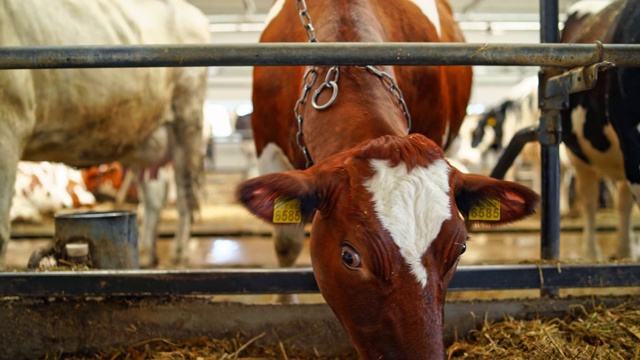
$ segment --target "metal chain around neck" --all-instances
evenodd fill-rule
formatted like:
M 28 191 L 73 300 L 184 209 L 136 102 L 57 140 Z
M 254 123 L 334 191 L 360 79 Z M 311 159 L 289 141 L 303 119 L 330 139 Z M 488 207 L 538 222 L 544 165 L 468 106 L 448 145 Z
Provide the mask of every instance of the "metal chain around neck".
M 298 146 L 304 155 L 306 162 L 306 167 L 308 168 L 314 164 L 305 141 L 303 132 L 304 110 L 308 94 L 315 82 L 318 74 L 316 65 L 313 67 L 308 69 L 303 78 L 303 87 L 301 96 L 294 106 L 294 113 L 297 121 L 298 129 L 296 136 L 296 141 Z M 308 37 L 308 42 L 313 43 L 318 42 L 316 36 L 314 27 L 313 27 L 311 18 L 307 11 L 307 6 L 305 0 L 296 0 L 296 7 L 299 17 Z
M 296 136 L 297 145 L 304 154 L 307 168 L 313 165 L 313 161 L 305 141 L 303 132 L 304 114 L 304 110 L 308 93 L 315 83 L 318 75 L 317 67 L 314 66 L 305 72 L 303 79 L 303 86 L 301 95 L 294 108 L 294 113 L 297 121 L 298 129 Z M 326 109 L 332 105 L 337 98 L 339 74 L 340 71 L 338 66 L 332 66 L 327 73 L 324 84 L 315 91 L 312 100 L 312 106 L 319 111 Z M 392 76 L 385 72 L 378 69 L 372 65 L 362 66 L 368 71 L 378 77 L 381 81 L 398 101 L 401 107 L 407 123 L 407 132 L 411 133 L 412 119 L 402 93 Z M 308 37 L 308 42 L 313 43 L 318 42 L 310 15 L 308 14 L 307 7 L 305 0 L 296 0 L 296 7 L 299 17 Z M 318 105 L 317 100 L 321 92 L 326 88 L 331 89 L 332 94 L 328 102 L 323 105 Z
M 298 146 L 305 156 L 306 166 L 308 168 L 313 165 L 313 163 L 308 149 L 304 140 L 304 136 L 302 130 L 304 118 L 303 116 L 306 99 L 310 90 L 317 79 L 317 70 L 315 67 L 307 70 L 303 78 L 303 90 L 300 99 L 296 103 L 294 109 L 294 113 L 297 120 L 298 130 L 296 136 L 296 141 Z
M 411 133 L 412 123 L 412 119 L 405 100 L 404 99 L 402 92 L 396 83 L 392 76 L 385 72 L 380 70 L 375 67 L 371 65 L 366 65 L 364 68 L 379 78 L 383 84 L 387 86 L 387 88 L 397 100 L 401 108 L 406 120 L 407 126 L 407 133 Z

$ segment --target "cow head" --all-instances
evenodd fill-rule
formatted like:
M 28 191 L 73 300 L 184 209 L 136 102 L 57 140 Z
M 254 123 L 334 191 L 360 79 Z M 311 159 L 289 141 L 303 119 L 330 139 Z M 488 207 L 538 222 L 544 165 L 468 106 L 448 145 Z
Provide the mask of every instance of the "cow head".
M 467 175 L 450 166 L 439 147 L 422 135 L 413 134 L 406 136 L 385 136 L 366 142 L 352 149 L 326 158 L 307 170 L 272 174 L 252 179 L 239 186 L 238 198 L 253 214 L 272 223 L 280 202 L 293 200 L 302 220 L 313 218 L 311 234 L 311 255 L 314 272 L 321 292 L 343 325 L 361 357 L 369 359 L 392 358 L 445 357 L 442 334 L 445 294 L 460 256 L 466 250 L 467 224 L 474 222 L 497 224 L 514 221 L 532 213 L 539 199 L 535 193 L 521 185 L 477 175 Z

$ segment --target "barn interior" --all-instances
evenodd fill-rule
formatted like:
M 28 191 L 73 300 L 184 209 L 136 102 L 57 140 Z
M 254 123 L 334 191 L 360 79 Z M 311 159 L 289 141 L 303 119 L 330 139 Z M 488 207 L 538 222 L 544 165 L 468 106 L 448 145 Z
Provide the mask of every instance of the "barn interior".
M 251 112 L 251 67 L 235 66 L 209 68 L 207 98 L 204 110 L 208 141 L 206 158 L 207 180 L 203 200 L 202 220 L 195 225 L 199 237 L 189 245 L 192 256 L 191 267 L 226 266 L 275 266 L 275 258 L 270 251 L 269 228 L 249 215 L 234 201 L 233 192 L 238 183 L 257 174 L 255 153 L 250 135 L 242 128 Z M 507 2 L 495 0 L 452 0 L 451 4 L 466 38 L 469 43 L 496 43 L 523 44 L 540 42 L 539 4 L 535 2 Z M 190 0 L 207 15 L 213 44 L 257 43 L 271 4 L 271 0 L 224 1 L 220 0 Z M 462 264 L 499 263 L 515 263 L 539 258 L 539 235 L 531 230 L 539 227 L 539 218 L 535 217 L 513 227 L 526 229 L 525 233 L 479 233 L 473 237 L 472 249 L 462 260 Z M 518 84 L 536 75 L 540 68 L 531 66 L 475 66 L 471 99 L 467 111 L 469 115 L 480 114 L 504 101 Z M 563 217 L 562 224 L 561 258 L 576 260 L 580 258 L 580 231 L 582 218 L 577 216 Z M 609 200 L 609 208 L 599 212 L 600 244 L 610 254 L 614 246 L 616 216 Z M 14 238 L 32 238 L 52 232 L 52 217 L 49 213 L 40 224 L 16 221 L 13 227 Z M 17 241 L 10 244 L 8 265 L 17 268 L 25 267 L 25 259 L 34 247 L 40 246 L 47 238 L 32 241 Z M 175 208 L 168 207 L 163 214 L 160 266 L 170 266 L 168 256 L 161 250 L 169 247 L 169 239 L 176 216 Z M 524 162 L 517 170 L 517 179 L 531 186 L 534 177 L 539 177 L 539 169 Z M 563 0 L 558 3 L 560 21 L 576 0 Z M 480 168 L 468 163 L 470 170 L 489 172 L 489 167 Z M 95 208 L 110 208 L 114 204 L 107 202 L 98 204 Z M 308 254 L 300 260 L 300 266 L 309 266 Z M 254 233 L 251 238 L 228 235 Z M 63 208 L 62 212 L 77 211 Z M 506 248 L 510 251 L 496 251 Z
M 245 125 L 252 111 L 251 98 L 252 67 L 239 66 L 209 67 L 207 96 L 204 108 L 206 128 L 205 182 L 201 199 L 202 209 L 187 247 L 188 262 L 176 265 L 171 260 L 171 249 L 178 216 L 174 203 L 163 209 L 158 242 L 159 263 L 156 269 L 165 270 L 237 268 L 244 269 L 269 269 L 278 267 L 271 239 L 271 227 L 252 216 L 235 200 L 234 193 L 238 183 L 257 175 L 256 155 L 251 135 Z M 470 0 L 449 0 L 468 43 L 482 43 L 535 44 L 540 42 L 540 18 L 538 1 Z M 460 261 L 460 266 L 522 264 L 540 264 L 540 218 L 539 214 L 499 229 L 473 229 L 467 251 Z M 213 44 L 257 43 L 272 0 L 188 0 L 207 15 Z M 474 66 L 472 97 L 466 112 L 470 121 L 509 98 L 517 85 L 538 74 L 539 66 Z M 15 220 L 12 224 L 12 238 L 7 251 L 7 267 L 15 271 L 24 271 L 34 251 L 51 243 L 54 231 L 54 213 L 44 213 L 38 221 Z M 568 264 L 582 263 L 583 231 L 585 218 L 578 211 L 579 199 L 571 198 L 571 208 L 561 219 L 560 260 Z M 615 209 L 615 185 L 605 183 L 597 218 L 598 240 L 607 258 L 615 253 L 618 237 L 616 230 L 618 219 Z M 502 290 L 477 292 L 455 291 L 448 294 L 451 300 L 540 299 L 539 289 L 525 290 Z M 117 205 L 110 193 L 89 206 L 60 209 L 56 215 L 83 211 L 110 211 L 116 209 L 136 211 L 138 205 L 133 201 Z M 640 287 L 632 287 L 561 290 L 561 295 L 638 295 Z M 516 164 L 515 180 L 533 187 L 541 174 L 535 164 L 528 160 Z M 273 294 L 255 295 L 217 295 L 215 300 L 251 303 L 272 303 Z M 308 268 L 311 264 L 308 239 L 295 267 Z M 472 171 L 488 174 L 495 163 L 495 157 L 489 164 L 463 163 Z M 299 294 L 299 302 L 310 304 L 324 304 L 321 294 Z M 577 0 L 559 0 L 560 21 L 564 20 L 567 11 Z M 640 210 L 633 208 L 634 237 L 640 236 Z M 44 259 L 41 264 L 45 268 L 56 268 L 55 259 Z M 469 136 L 473 129 L 470 124 L 465 130 Z M 249 313 L 255 309 L 240 309 Z

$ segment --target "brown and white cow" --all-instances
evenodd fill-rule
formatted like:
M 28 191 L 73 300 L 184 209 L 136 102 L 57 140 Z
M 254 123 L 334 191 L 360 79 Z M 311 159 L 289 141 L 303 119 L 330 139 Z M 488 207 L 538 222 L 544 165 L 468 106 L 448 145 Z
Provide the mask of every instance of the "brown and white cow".
M 446 147 L 454 137 L 464 116 L 470 91 L 471 71 L 469 67 L 379 67 L 398 83 L 413 119 L 412 134 L 407 136 L 407 123 L 397 99 L 379 78 L 362 67 L 339 67 L 338 94 L 333 104 L 324 110 L 317 110 L 309 104 L 302 106 L 304 141 L 315 164 L 306 170 L 291 170 L 305 168 L 305 157 L 296 144 L 297 121 L 293 109 L 300 96 L 306 67 L 254 68 L 252 125 L 262 173 L 289 170 L 265 175 L 240 184 L 237 197 L 253 213 L 268 222 L 292 225 L 276 227 L 274 237 L 280 266 L 292 266 L 302 246 L 304 221 L 313 219 L 311 234 L 311 257 L 315 275 L 323 295 L 343 325 L 361 357 L 365 359 L 395 359 L 444 358 L 442 331 L 445 293 L 467 239 L 466 223 L 476 221 L 497 224 L 515 220 L 532 213 L 538 198 L 534 192 L 520 185 L 473 175 L 462 174 L 445 160 L 441 147 Z M 447 1 L 328 0 L 306 3 L 319 42 L 430 42 L 463 40 Z M 308 39 L 299 19 L 296 0 L 276 1 L 261 42 L 304 42 Z M 329 68 L 318 67 L 318 79 L 310 93 L 322 85 Z M 320 92 L 318 103 L 326 105 L 331 91 Z
M 614 257 L 636 259 L 640 257 L 634 237 L 631 216 L 634 203 L 640 206 L 640 105 L 640 68 L 615 67 L 600 73 L 595 89 L 570 95 L 570 109 L 562 113 L 563 139 L 576 169 L 576 192 L 587 194 L 598 194 L 599 179 L 604 177 L 616 181 L 618 186 L 617 207 L 619 215 L 618 231 L 619 243 Z M 589 43 L 640 44 L 640 0 L 598 2 L 590 1 L 578 2 L 571 8 L 562 33 L 561 41 L 565 43 Z M 585 239 L 585 257 L 599 260 L 603 258 L 596 236 L 596 213 L 599 201 L 593 196 L 582 200 L 585 217 L 584 231 Z
M 86 187 L 81 171 L 59 163 L 22 161 L 18 164 L 17 175 L 14 190 L 14 196 L 11 203 L 10 216 L 11 221 L 36 222 L 42 222 L 42 216 L 56 213 L 62 210 L 84 206 L 93 206 L 96 202 L 96 198 Z
M 189 238 L 193 211 L 199 207 L 196 194 L 202 166 L 201 133 L 206 80 L 206 68 L 125 68 L 113 69 L 3 70 L 0 74 L 0 186 L 0 267 L 2 267 L 10 233 L 9 209 L 19 160 L 62 162 L 79 168 L 119 161 L 141 171 L 145 166 L 161 161 L 172 140 L 178 195 L 179 220 L 175 256 L 179 257 L 183 245 Z M 165 44 L 209 43 L 208 19 L 197 9 L 183 0 L 158 0 L 146 1 L 110 0 L 94 1 L 72 0 L 53 0 L 45 4 L 35 0 L 5 0 L 0 3 L 0 46 Z M 150 265 L 155 259 L 155 226 L 161 205 L 157 205 L 162 196 L 146 196 L 151 203 L 144 217 L 144 230 L 140 236 L 141 264 Z

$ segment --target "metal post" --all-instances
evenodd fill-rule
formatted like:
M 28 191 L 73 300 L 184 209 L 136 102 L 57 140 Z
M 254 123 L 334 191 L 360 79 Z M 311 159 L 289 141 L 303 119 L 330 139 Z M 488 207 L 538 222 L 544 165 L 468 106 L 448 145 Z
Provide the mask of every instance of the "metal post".
M 551 103 L 559 104 L 546 98 L 545 93 L 546 81 L 549 77 L 549 68 L 542 68 L 539 78 L 539 96 L 542 115 L 540 120 L 539 137 L 541 145 L 541 160 L 542 164 L 541 183 L 542 208 L 541 213 L 541 260 L 554 260 L 559 258 L 560 224 L 559 197 L 559 173 L 560 169 L 559 162 L 559 145 L 561 141 L 561 125 L 559 109 Z M 541 43 L 559 43 L 559 13 L 558 0 L 540 0 Z M 558 296 L 558 289 L 541 290 L 541 296 Z

